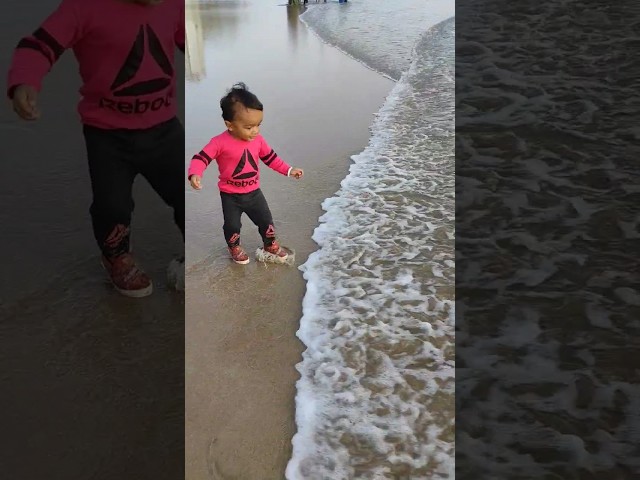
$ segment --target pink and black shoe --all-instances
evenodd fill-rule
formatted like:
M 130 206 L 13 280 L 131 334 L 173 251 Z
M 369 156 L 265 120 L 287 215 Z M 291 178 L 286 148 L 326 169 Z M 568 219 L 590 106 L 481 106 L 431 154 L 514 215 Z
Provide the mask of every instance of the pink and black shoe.
M 248 255 L 240 245 L 235 245 L 237 246 L 229 247 L 229 251 L 233 261 L 239 264 L 248 264 L 250 260 Z
M 281 248 L 277 241 L 273 241 L 273 243 L 269 246 L 264 246 L 264 250 L 269 253 L 276 256 L 281 260 L 285 260 L 288 258 L 288 254 L 285 250 Z
M 110 278 L 116 290 L 123 295 L 130 297 L 138 298 L 145 297 L 151 294 L 153 290 L 152 282 L 145 272 L 138 267 L 133 257 L 129 252 L 109 258 L 102 256 L 102 263 Z

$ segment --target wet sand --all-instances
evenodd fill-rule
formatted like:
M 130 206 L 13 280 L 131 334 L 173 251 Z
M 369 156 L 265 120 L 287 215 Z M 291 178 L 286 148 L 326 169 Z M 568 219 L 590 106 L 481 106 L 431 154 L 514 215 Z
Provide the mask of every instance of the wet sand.
M 305 282 L 298 268 L 317 247 L 310 237 L 322 212 L 321 201 L 334 193 L 349 170 L 350 156 L 359 152 L 367 145 L 370 123 L 394 84 L 324 43 L 299 21 L 297 8 L 279 5 L 275 2 L 241 1 L 187 2 L 187 32 L 193 32 L 187 47 L 186 120 L 187 132 L 185 163 L 213 136 L 225 129 L 220 116 L 219 99 L 234 82 L 245 81 L 266 106 L 262 134 L 284 160 L 305 170 L 305 178 L 297 183 L 262 166 L 261 185 L 270 205 L 281 242 L 296 251 L 296 267 L 257 264 L 253 256 L 260 242 L 256 227 L 243 216 L 243 243 L 253 259 L 248 266 L 235 265 L 229 260 L 222 235 L 222 219 L 215 166 L 205 173 L 203 191 L 193 192 L 187 186 L 187 291 L 185 300 L 186 320 L 186 480 L 212 479 L 281 480 L 291 452 L 291 438 L 295 432 L 294 403 L 297 364 L 304 346 L 295 337 L 301 316 Z

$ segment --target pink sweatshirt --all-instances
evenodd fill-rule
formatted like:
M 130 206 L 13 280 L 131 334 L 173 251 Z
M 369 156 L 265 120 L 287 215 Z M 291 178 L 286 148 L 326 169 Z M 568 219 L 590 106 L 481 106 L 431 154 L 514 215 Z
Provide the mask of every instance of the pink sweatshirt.
M 193 156 L 188 171 L 188 177 L 195 175 L 202 177 L 205 170 L 213 160 L 217 161 L 219 172 L 219 179 L 218 186 L 221 192 L 244 194 L 259 189 L 259 167 L 258 158 L 264 162 L 268 167 L 283 175 L 289 175 L 291 167 L 281 159 L 267 143 L 263 137 L 259 135 L 251 141 L 245 141 L 234 138 L 229 132 L 225 132 L 212 138 L 206 146 L 197 154 Z
M 176 46 L 184 52 L 184 0 L 167 0 L 155 6 L 146 6 L 119 0 L 62 0 L 59 6 L 31 36 L 22 39 L 15 50 L 8 77 L 8 96 L 12 97 L 14 88 L 21 84 L 31 85 L 39 91 L 44 77 L 67 48 L 72 48 L 77 59 L 83 84 L 80 90 L 81 98 L 78 109 L 83 123 L 102 128 L 142 129 L 152 127 L 176 116 L 174 59 Z

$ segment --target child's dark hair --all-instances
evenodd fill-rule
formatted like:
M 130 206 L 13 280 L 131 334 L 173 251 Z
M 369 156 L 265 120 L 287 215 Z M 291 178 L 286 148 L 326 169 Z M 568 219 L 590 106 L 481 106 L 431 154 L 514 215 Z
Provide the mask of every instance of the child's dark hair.
M 263 111 L 263 105 L 254 94 L 249 91 L 247 86 L 244 83 L 240 82 L 234 85 L 220 101 L 220 106 L 222 110 L 222 116 L 225 121 L 233 121 L 235 113 L 236 104 L 239 104 L 248 109 Z

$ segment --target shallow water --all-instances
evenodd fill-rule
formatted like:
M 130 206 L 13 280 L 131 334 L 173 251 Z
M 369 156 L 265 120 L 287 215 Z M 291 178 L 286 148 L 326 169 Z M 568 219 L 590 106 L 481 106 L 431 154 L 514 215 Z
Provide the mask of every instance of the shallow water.
M 324 212 L 312 238 L 320 245 L 302 267 L 307 284 L 299 335 L 306 348 L 298 368 L 301 374 L 296 401 L 298 432 L 293 440 L 294 452 L 287 470 L 287 479 L 336 478 L 403 478 L 420 479 L 453 478 L 454 457 L 454 107 L 454 21 L 450 18 L 418 36 L 410 66 L 392 91 L 372 126 L 372 135 L 366 150 L 352 157 L 354 163 L 336 195 L 323 201 Z M 340 48 L 353 53 L 370 46 L 372 31 L 356 42 L 346 24 L 359 24 L 372 15 L 373 2 L 357 17 L 356 5 L 351 5 L 349 15 L 330 38 L 341 38 Z M 317 33 L 337 26 L 323 21 L 321 29 L 313 23 L 324 7 L 327 11 L 340 5 L 312 8 L 302 17 Z M 403 48 L 378 35 L 377 45 L 394 45 L 381 59 L 387 57 L 397 60 L 394 50 Z M 392 24 L 383 31 L 394 36 L 396 24 L 388 16 L 383 20 Z M 378 13 L 388 15 L 382 3 Z M 386 65 L 386 72 L 393 73 L 393 65 Z M 413 2 L 416 9 L 424 2 Z
M 368 0 L 342 4 L 329 3 L 315 5 L 312 1 L 302 19 L 327 42 L 373 69 L 397 81 L 408 68 L 413 60 L 413 50 L 416 43 L 428 28 L 454 15 L 454 2 L 450 0 Z

